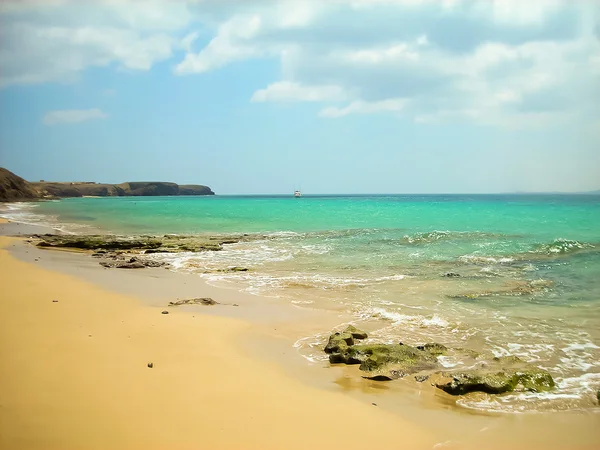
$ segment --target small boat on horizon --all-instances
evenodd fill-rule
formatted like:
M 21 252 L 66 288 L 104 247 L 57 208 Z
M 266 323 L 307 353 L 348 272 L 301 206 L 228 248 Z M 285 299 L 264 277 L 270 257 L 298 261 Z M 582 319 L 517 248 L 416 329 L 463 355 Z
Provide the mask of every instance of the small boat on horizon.
M 297 198 L 302 196 L 301 192 L 299 191 L 301 190 L 295 190 L 294 193 L 294 197 L 298 197 Z

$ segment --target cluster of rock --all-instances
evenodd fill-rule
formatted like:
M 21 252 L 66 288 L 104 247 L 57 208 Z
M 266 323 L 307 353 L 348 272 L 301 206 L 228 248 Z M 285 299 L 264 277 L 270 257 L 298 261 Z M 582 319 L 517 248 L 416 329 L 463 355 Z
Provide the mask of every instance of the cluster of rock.
M 154 259 L 150 255 L 158 253 L 169 253 L 219 251 L 223 249 L 223 245 L 252 240 L 260 238 L 260 236 L 243 235 L 225 236 L 172 235 L 158 236 L 126 236 L 104 235 L 47 235 L 31 235 L 29 242 L 41 248 L 55 248 L 88 251 L 93 252 L 92 256 L 98 258 L 101 265 L 108 268 L 138 269 L 148 267 L 159 267 L 168 265 L 167 263 Z M 244 272 L 249 269 L 242 267 L 231 267 L 222 271 L 235 272 Z
M 344 331 L 331 334 L 324 350 L 329 356 L 329 362 L 336 364 L 356 364 L 363 373 L 364 378 L 380 381 L 392 380 L 413 375 L 416 381 L 421 382 L 431 378 L 433 385 L 452 395 L 460 395 L 476 391 L 494 394 L 516 391 L 529 391 L 540 392 L 554 389 L 554 380 L 548 372 L 525 362 L 515 356 L 497 357 L 486 357 L 468 349 L 456 348 L 452 349 L 436 342 L 417 346 L 412 346 L 401 343 L 391 344 L 376 343 L 372 344 L 356 343 L 367 338 L 367 333 L 349 325 Z M 471 360 L 472 364 L 465 369 L 455 370 L 447 370 L 438 362 L 438 357 L 444 355 L 458 355 Z

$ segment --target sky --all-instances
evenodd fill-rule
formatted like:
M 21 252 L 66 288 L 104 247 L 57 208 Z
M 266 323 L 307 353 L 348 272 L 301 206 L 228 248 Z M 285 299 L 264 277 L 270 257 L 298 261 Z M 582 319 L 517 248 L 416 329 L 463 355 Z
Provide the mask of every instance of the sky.
M 0 5 L 0 165 L 29 180 L 120 182 L 127 181 L 171 181 L 183 184 L 207 184 L 218 194 L 276 194 L 302 189 L 303 193 L 474 193 L 600 190 L 600 0 L 142 0 L 1 0 Z

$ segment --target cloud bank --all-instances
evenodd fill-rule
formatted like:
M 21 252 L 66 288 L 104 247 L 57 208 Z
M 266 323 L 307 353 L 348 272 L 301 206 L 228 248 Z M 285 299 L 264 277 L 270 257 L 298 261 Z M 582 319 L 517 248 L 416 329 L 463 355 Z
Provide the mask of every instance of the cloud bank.
M 418 123 L 467 122 L 487 126 L 519 128 L 551 126 L 558 123 L 598 122 L 600 90 L 600 2 L 555 0 L 344 0 L 255 0 L 131 1 L 101 0 L 86 2 L 57 0 L 49 1 L 3 1 L 0 7 L 0 86 L 69 81 L 92 67 L 111 67 L 133 71 L 146 71 L 163 62 L 171 65 L 173 76 L 199 76 L 242 61 L 277 61 L 282 75 L 248 93 L 248 100 L 256 103 L 307 102 L 319 105 L 321 118 L 338 120 L 353 114 L 392 114 Z

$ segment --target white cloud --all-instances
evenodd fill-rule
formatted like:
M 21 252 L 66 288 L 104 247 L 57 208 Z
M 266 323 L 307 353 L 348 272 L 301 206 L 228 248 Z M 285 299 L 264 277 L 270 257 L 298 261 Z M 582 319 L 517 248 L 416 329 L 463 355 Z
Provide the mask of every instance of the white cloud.
M 99 109 L 95 108 L 94 109 L 80 110 L 59 110 L 51 111 L 45 114 L 42 120 L 45 125 L 70 124 L 79 123 L 91 120 L 103 119 L 109 116 Z
M 44 1 L 9 0 L 2 3 L 0 10 L 0 46 L 0 87 L 17 84 L 72 81 L 81 72 L 90 67 L 101 67 L 113 65 L 130 70 L 149 70 L 155 63 L 169 59 L 180 42 L 172 33 L 188 24 L 191 18 L 185 2 L 143 1 L 92 0 L 88 2 L 78 2 L 74 0 Z
M 302 101 L 310 101 L 314 102 L 325 101 L 336 101 L 345 99 L 346 95 L 341 87 L 333 85 L 327 85 L 309 86 L 287 81 L 282 81 L 271 84 L 267 88 L 256 91 L 252 96 L 251 101 L 256 102 L 279 102 Z
M 599 4 L 592 0 L 574 3 L 566 0 L 406 0 L 296 0 L 147 0 L 91 0 L 85 3 L 74 0 L 6 0 L 0 3 L 0 67 L 0 86 L 16 84 L 71 81 L 89 67 L 111 67 L 147 71 L 159 62 L 172 60 L 174 75 L 202 74 L 242 60 L 267 59 L 281 63 L 281 78 L 247 96 L 254 102 L 325 102 L 321 117 L 343 117 L 350 114 L 393 113 L 421 122 L 458 120 L 502 126 L 514 118 L 535 124 L 577 116 L 596 116 L 600 113 L 594 103 L 598 89 L 600 42 L 596 28 L 600 22 Z
M 262 19 L 260 15 L 255 14 L 246 16 L 237 16 L 221 25 L 216 37 L 211 40 L 207 46 L 198 53 L 187 53 L 184 60 L 176 66 L 175 73 L 179 74 L 200 73 L 215 69 L 237 60 L 242 60 L 254 57 L 262 56 L 264 52 L 256 46 L 252 45 L 244 45 L 243 41 L 249 41 L 258 34 L 262 25 Z
M 323 109 L 319 114 L 321 117 L 334 118 L 338 118 L 353 114 L 371 114 L 385 112 L 393 112 L 397 113 L 403 110 L 407 103 L 407 99 L 387 99 L 381 101 L 371 102 L 359 101 L 355 101 L 346 106 L 341 108 L 337 107 L 328 107 Z

